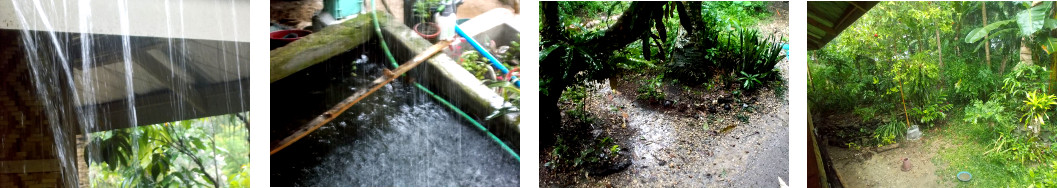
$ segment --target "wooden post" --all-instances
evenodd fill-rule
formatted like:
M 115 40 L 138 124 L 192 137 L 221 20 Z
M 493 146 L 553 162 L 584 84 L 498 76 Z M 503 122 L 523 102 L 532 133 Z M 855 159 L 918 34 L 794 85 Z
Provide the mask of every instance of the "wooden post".
M 905 125 L 909 127 L 911 125 L 909 122 L 909 116 L 907 111 L 906 104 L 905 96 L 903 92 L 903 81 L 900 81 L 900 91 L 904 112 L 906 119 L 907 124 Z

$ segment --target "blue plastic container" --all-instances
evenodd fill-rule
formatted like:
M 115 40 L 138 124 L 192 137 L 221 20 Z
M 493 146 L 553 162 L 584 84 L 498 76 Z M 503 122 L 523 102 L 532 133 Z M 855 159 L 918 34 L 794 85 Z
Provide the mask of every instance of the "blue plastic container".
M 324 11 L 333 15 L 335 19 L 342 19 L 348 16 L 360 13 L 362 9 L 363 0 L 324 0 Z
M 971 180 L 972 179 L 972 175 L 968 172 L 964 171 L 961 171 L 956 175 L 956 179 L 961 180 L 959 181 L 967 182 Z M 967 178 L 959 177 L 963 174 L 967 175 Z

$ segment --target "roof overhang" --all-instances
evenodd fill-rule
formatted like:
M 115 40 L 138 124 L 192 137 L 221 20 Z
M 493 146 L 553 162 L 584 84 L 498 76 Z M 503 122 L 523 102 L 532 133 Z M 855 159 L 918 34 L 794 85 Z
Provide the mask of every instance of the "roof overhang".
M 808 1 L 807 11 L 808 21 L 807 28 L 808 50 L 817 50 L 823 47 L 878 3 L 875 1 L 849 1 L 845 2 L 825 1 Z

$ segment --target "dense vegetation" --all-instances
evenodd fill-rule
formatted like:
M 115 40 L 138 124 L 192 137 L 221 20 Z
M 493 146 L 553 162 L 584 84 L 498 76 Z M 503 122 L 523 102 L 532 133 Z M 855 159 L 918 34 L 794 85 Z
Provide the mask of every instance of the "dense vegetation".
M 1054 160 L 1055 149 L 1050 145 L 1056 141 L 1054 122 L 1049 117 L 1057 103 L 1054 87 L 1057 53 L 1052 53 L 1057 40 L 1057 17 L 1053 2 L 881 2 L 821 50 L 812 51 L 809 58 L 809 102 L 818 127 L 820 117 L 853 113 L 862 126 L 825 135 L 845 142 L 851 148 L 878 147 L 899 142 L 905 137 L 907 123 L 935 131 L 924 136 L 940 136 L 957 147 L 941 151 L 938 160 L 947 164 L 949 168 L 936 173 L 943 177 L 969 169 L 975 176 L 990 177 L 973 180 L 973 184 L 985 187 L 1028 187 L 1057 187 L 1057 164 Z
M 590 125 L 597 119 L 585 109 L 585 99 L 590 91 L 586 86 L 593 81 L 609 78 L 617 74 L 632 74 L 646 77 L 636 91 L 637 99 L 646 104 L 672 104 L 662 87 L 675 85 L 689 90 L 717 86 L 730 90 L 750 92 L 773 83 L 779 76 L 774 66 L 785 57 L 781 54 L 784 38 L 755 30 L 756 22 L 770 15 L 766 9 L 767 2 L 564 2 L 540 2 L 540 18 L 540 47 L 541 140 L 544 148 L 552 148 L 549 152 L 557 158 L 544 164 L 547 168 L 591 168 L 618 155 L 621 146 L 608 136 L 590 134 Z M 590 173 L 608 173 L 603 170 Z M 563 122 L 563 113 L 568 120 Z
M 85 149 L 85 161 L 89 163 L 90 185 L 94 187 L 249 187 L 249 135 L 246 114 L 217 116 L 93 133 Z

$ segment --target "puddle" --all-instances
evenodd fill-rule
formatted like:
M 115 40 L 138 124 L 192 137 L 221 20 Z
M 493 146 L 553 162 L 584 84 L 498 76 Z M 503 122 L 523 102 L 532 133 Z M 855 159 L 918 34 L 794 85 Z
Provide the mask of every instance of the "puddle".
M 365 98 L 331 122 L 271 157 L 271 186 L 519 186 L 520 163 L 483 133 L 435 101 L 429 96 L 402 79 L 398 79 Z M 278 140 L 334 104 L 360 89 L 381 75 L 382 63 L 347 63 L 362 58 L 360 49 L 355 49 L 334 59 L 347 59 L 347 61 L 329 61 L 312 67 L 272 84 L 272 140 Z M 379 60 L 384 58 L 371 57 L 366 59 Z

